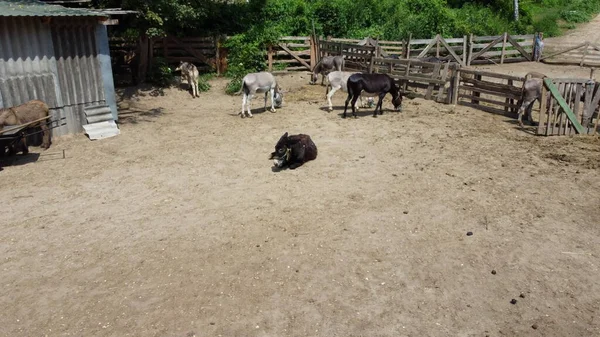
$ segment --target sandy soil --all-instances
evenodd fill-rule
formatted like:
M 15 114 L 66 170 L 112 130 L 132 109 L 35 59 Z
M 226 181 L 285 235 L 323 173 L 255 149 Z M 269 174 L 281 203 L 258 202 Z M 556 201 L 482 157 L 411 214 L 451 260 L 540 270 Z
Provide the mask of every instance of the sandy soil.
M 194 100 L 184 89 L 172 88 L 155 97 L 144 90 L 121 101 L 121 136 L 94 142 L 81 135 L 55 140 L 51 148 L 36 155 L 21 158 L 0 172 L 0 198 L 4 211 L 0 220 L 1 292 L 0 336 L 558 336 L 600 336 L 600 141 L 594 137 L 536 137 L 517 128 L 513 119 L 459 106 L 455 108 L 419 99 L 405 100 L 403 113 L 392 112 L 387 98 L 385 115 L 372 119 L 369 108 L 356 119 L 340 119 L 343 94 L 334 96 L 335 112 L 325 113 L 324 87 L 308 85 L 307 74 L 279 76 L 286 93 L 284 106 L 275 113 L 256 111 L 253 119 L 239 119 L 241 97 L 223 95 L 225 79 L 214 79 L 211 91 Z M 317 159 L 296 170 L 272 172 L 268 156 L 280 136 L 285 132 L 310 134 L 320 150 Z M 537 67 L 553 76 L 590 75 L 587 69 L 531 64 L 496 66 L 494 71 L 522 74 Z M 261 99 L 254 100 L 254 108 L 262 107 Z

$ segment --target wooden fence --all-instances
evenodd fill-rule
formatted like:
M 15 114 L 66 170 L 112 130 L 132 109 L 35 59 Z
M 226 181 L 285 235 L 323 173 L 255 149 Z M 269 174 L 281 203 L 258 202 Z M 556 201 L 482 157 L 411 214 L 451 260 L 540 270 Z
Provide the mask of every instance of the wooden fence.
M 600 45 L 589 42 L 585 42 L 580 44 L 566 43 L 555 43 L 549 40 L 544 43 L 542 55 L 539 60 L 544 63 L 569 64 L 583 66 L 600 67 Z
M 594 124 L 593 117 L 600 101 L 600 90 L 597 90 L 599 86 L 597 82 L 591 80 L 581 79 L 545 79 L 541 97 L 541 103 L 537 133 L 541 135 L 560 135 L 587 134 L 595 134 L 598 129 L 599 120 L 598 115 Z
M 446 59 L 464 66 L 479 64 L 500 64 L 512 62 L 532 61 L 535 47 L 534 39 L 536 35 L 511 35 L 505 33 L 498 36 L 475 36 L 455 38 L 444 38 L 439 34 L 431 39 L 414 39 L 410 38 L 406 41 L 387 41 L 368 38 L 363 39 L 325 38 L 319 38 L 307 36 L 297 37 L 290 36 L 281 38 L 278 44 L 270 47 L 267 53 L 267 57 L 270 71 L 282 71 L 311 70 L 325 53 L 332 55 L 347 55 L 366 52 L 377 57 L 400 59 L 415 59 L 433 56 Z M 361 62 L 368 62 L 368 57 L 352 55 L 348 60 L 352 63 Z M 360 66 L 355 65 L 353 69 L 366 69 L 364 64 Z
M 511 62 L 515 62 L 532 61 L 534 52 L 534 44 L 535 35 L 511 35 L 505 33 L 499 36 L 486 36 L 478 37 L 471 35 L 469 39 L 469 49 L 467 65 L 484 64 L 501 64 Z
M 157 56 L 165 58 L 168 64 L 176 64 L 182 61 L 195 63 L 197 67 L 216 70 L 216 65 L 215 58 L 217 54 L 218 43 L 214 37 L 194 37 L 178 38 L 174 36 L 167 36 L 167 37 L 152 40 L 153 56 Z
M 463 68 L 459 70 L 458 76 L 454 79 L 457 85 L 453 97 L 453 103 L 473 107 L 481 110 L 500 114 L 516 116 L 518 108 L 518 102 L 521 96 L 521 90 L 525 77 L 515 76 Z
M 412 60 L 400 59 L 379 58 L 373 57 L 369 68 L 369 72 L 373 73 L 385 73 L 389 75 L 399 82 L 401 88 L 405 94 L 445 103 L 450 103 L 453 83 L 451 79 L 458 68 L 457 64 L 424 62 Z

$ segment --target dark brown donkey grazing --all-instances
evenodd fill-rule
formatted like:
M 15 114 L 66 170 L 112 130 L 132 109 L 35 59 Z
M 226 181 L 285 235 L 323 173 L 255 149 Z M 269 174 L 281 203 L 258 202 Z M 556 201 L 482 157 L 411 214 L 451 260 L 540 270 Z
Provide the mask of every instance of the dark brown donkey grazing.
M 279 169 L 287 165 L 290 169 L 294 169 L 304 164 L 305 162 L 316 159 L 317 155 L 317 147 L 311 139 L 309 135 L 301 134 L 288 136 L 287 131 L 279 140 L 275 147 L 275 152 L 272 152 L 269 158 L 270 159 L 274 160 L 275 167 Z
M 14 107 L 0 109 L 0 128 L 7 126 L 14 126 L 29 123 L 49 116 L 49 106 L 40 100 L 32 100 L 28 102 Z M 33 127 L 38 126 L 41 128 L 43 136 L 43 141 L 41 145 L 42 148 L 49 148 L 50 144 L 50 133 L 47 124 L 47 120 L 42 120 L 36 125 L 30 125 Z M 27 147 L 26 142 L 23 145 L 26 150 Z
M 364 73 L 357 73 L 349 76 L 347 83 L 347 89 L 348 95 L 345 104 L 343 118 L 346 118 L 346 113 L 349 101 L 352 100 L 352 114 L 356 119 L 355 106 L 356 101 L 360 96 L 362 91 L 372 94 L 376 94 L 380 97 L 373 113 L 373 117 L 377 117 L 377 110 L 379 107 L 380 114 L 383 114 L 382 107 L 382 100 L 388 92 L 392 94 L 392 102 L 396 110 L 401 110 L 402 106 L 402 96 L 399 89 L 392 78 L 386 74 L 380 74 L 376 73 L 372 74 Z

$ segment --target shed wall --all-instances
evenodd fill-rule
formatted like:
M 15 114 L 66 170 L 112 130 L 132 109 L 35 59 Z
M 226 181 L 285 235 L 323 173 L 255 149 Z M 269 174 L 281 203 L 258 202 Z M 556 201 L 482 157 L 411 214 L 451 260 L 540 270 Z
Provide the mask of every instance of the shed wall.
M 51 24 L 42 23 L 39 17 L 0 17 L 0 106 L 5 107 L 18 105 L 33 99 L 43 100 L 49 105 L 54 120 L 66 117 L 66 125 L 52 129 L 52 135 L 57 136 L 81 132 L 85 123 L 84 107 L 105 103 L 104 85 L 98 59 L 96 36 L 96 19 L 52 18 Z

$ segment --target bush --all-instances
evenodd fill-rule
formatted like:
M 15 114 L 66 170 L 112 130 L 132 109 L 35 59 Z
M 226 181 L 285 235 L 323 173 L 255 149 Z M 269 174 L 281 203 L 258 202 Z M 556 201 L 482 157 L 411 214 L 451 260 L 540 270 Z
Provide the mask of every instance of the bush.
M 170 86 L 174 78 L 173 73 L 171 69 L 168 65 L 165 58 L 160 57 L 154 57 L 147 76 L 149 82 L 160 87 L 166 87 Z
M 557 22 L 558 18 L 558 14 L 553 12 L 542 16 L 533 22 L 533 27 L 536 32 L 543 32 L 545 37 L 551 37 L 560 35 L 561 32 Z
M 243 78 L 237 77 L 233 79 L 226 85 L 225 92 L 229 95 L 234 95 L 241 91 L 242 79 Z
M 210 90 L 211 86 L 212 85 L 208 82 L 216 75 L 213 73 L 207 73 L 199 76 L 198 83 L 198 91 L 201 92 L 205 92 Z

